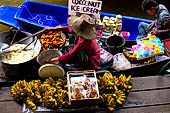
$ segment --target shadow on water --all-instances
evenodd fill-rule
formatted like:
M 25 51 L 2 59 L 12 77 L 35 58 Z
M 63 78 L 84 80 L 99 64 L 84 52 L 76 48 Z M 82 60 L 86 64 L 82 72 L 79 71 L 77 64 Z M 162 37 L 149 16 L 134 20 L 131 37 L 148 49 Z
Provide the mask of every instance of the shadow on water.
M 151 19 L 153 18 L 149 16 L 143 12 L 142 12 L 141 8 L 141 4 L 142 0 L 101 0 L 102 2 L 102 12 L 104 12 L 116 14 L 122 14 L 120 15 L 135 17 L 140 18 Z M 4 5 L 16 7 L 20 6 L 25 0 L 0 0 L 0 5 Z M 68 4 L 68 0 L 31 0 L 34 1 L 42 2 L 46 3 L 62 5 L 67 6 Z M 170 11 L 170 5 L 168 7 L 168 3 L 169 5 L 170 3 L 170 0 L 157 0 L 158 2 L 164 4 Z M 10 28 L 4 25 L 0 24 L 0 32 L 3 31 L 7 30 Z

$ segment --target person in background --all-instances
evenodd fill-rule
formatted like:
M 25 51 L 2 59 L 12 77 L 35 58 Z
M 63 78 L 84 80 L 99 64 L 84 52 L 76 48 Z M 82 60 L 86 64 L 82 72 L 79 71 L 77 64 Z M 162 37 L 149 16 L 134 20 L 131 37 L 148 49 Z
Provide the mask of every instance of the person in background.
M 67 63 L 71 60 L 74 59 L 75 56 L 79 54 L 80 51 L 82 51 L 88 56 L 88 60 L 89 68 L 87 69 L 92 69 L 97 70 L 99 69 L 100 57 L 100 49 L 96 41 L 96 34 L 95 23 L 94 19 L 89 16 L 90 15 L 82 14 L 80 17 L 76 16 L 70 16 L 67 20 L 69 26 L 68 29 L 71 33 L 73 29 L 73 31 L 77 36 L 77 41 L 72 49 L 67 53 L 63 55 L 56 58 L 52 58 L 50 61 L 50 62 L 54 62 Z M 45 29 L 47 30 L 52 29 L 56 29 L 58 28 L 50 27 L 46 27 Z M 74 60 L 78 60 L 80 59 L 76 59 Z M 71 30 L 70 29 L 71 27 Z
M 138 27 L 139 31 L 139 36 L 136 38 L 139 38 L 146 37 L 149 33 L 153 35 L 155 35 L 161 39 L 162 40 L 169 38 L 170 38 L 170 15 L 167 9 L 164 5 L 160 4 L 159 4 L 154 0 L 143 0 L 142 5 L 142 10 L 146 12 L 148 14 L 154 17 L 154 21 L 150 24 L 142 22 L 140 23 Z

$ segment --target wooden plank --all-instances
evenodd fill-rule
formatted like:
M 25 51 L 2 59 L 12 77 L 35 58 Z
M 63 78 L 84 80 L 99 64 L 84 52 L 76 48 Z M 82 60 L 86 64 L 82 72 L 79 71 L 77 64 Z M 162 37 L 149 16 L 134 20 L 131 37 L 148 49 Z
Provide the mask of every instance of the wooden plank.
M 130 93 L 127 97 L 127 99 L 126 104 L 125 102 L 123 106 L 124 108 L 127 107 L 135 107 L 146 106 L 158 104 L 166 104 L 170 103 L 170 97 L 166 95 L 169 95 L 170 93 L 170 89 L 162 89 L 160 90 L 152 90 L 144 91 L 134 92 L 130 92 Z M 0 93 L 0 101 L 13 100 L 13 98 L 11 96 L 10 91 L 10 87 L 5 87 L 7 88 L 3 87 L 5 88 L 1 88 Z
M 166 105 L 163 105 L 155 106 L 141 107 L 135 108 L 121 109 L 113 111 L 113 113 L 170 113 L 170 104 Z M 95 112 L 98 113 L 103 113 L 101 112 Z M 105 113 L 105 112 L 106 111 L 102 112 Z
M 128 95 L 127 100 L 124 104 L 122 104 L 124 105 L 117 110 L 116 109 L 116 113 L 132 113 L 143 112 L 147 113 L 146 111 L 150 111 L 148 113 L 154 113 L 158 112 L 159 113 L 162 109 L 165 112 L 169 110 L 170 112 L 170 97 L 168 96 L 170 93 L 170 89 L 163 89 L 161 90 L 154 90 L 146 91 L 132 92 Z M 7 112 L 11 113 L 15 111 L 16 113 L 21 111 L 22 106 L 21 106 L 14 101 L 2 101 L 4 96 L 4 98 L 5 99 L 11 99 L 9 91 L 10 88 L 2 88 L 2 92 L 1 90 L 0 95 L 1 93 L 0 98 L 1 98 L 0 103 L 0 107 L 1 111 L 4 111 L 1 113 Z M 108 111 L 106 110 L 104 111 L 97 111 L 97 113 L 104 113 Z M 9 95 L 7 96 L 4 95 Z M 8 106 L 10 107 L 5 107 Z
M 8 87 L 4 87 L 0 88 L 0 102 L 4 101 L 13 100 L 12 95 L 11 97 L 10 89 L 12 88 Z
M 144 77 L 140 77 L 132 78 L 133 88 L 132 92 L 127 96 L 127 100 L 123 105 L 123 107 L 118 108 L 121 109 L 120 111 L 126 113 L 125 111 L 121 111 L 127 109 L 134 109 L 142 112 L 142 108 L 151 110 L 153 110 L 148 107 L 153 107 L 158 106 L 156 107 L 162 106 L 169 106 L 170 109 L 170 97 L 168 96 L 170 93 L 170 77 L 169 75 L 167 76 L 156 76 Z M 13 99 L 11 96 L 10 91 L 11 87 L 1 87 L 0 92 L 0 103 L 8 103 Z M 159 112 L 159 110 L 155 112 Z M 166 107 L 164 108 L 167 109 Z
M 126 108 L 121 108 L 114 111 L 111 113 L 170 113 L 170 104 L 166 104 L 168 105 L 162 105 L 143 107 Z M 0 112 L 3 113 L 22 113 L 22 108 L 23 110 L 22 106 L 18 104 L 14 101 L 8 101 L 4 102 L 0 102 L 0 107 L 1 111 Z M 108 113 L 108 110 L 100 111 L 92 111 L 88 110 L 89 113 Z M 80 112 L 85 113 L 85 111 L 77 111 Z M 49 112 L 52 113 L 52 111 Z
M 155 75 L 155 76 L 139 77 L 134 77 L 131 79 L 132 81 L 133 86 L 132 91 L 132 92 L 135 91 L 149 90 L 158 89 L 170 88 L 170 75 L 165 75 L 163 76 L 159 75 Z
M 161 90 L 154 90 L 144 91 L 134 92 L 130 92 L 128 96 L 127 97 L 127 101 L 124 103 L 122 108 L 127 108 L 142 107 L 148 106 L 163 105 L 170 104 L 170 96 L 168 96 L 170 93 L 170 89 L 163 89 Z
M 160 89 L 170 88 L 170 77 L 169 75 L 167 76 L 154 76 L 142 77 L 138 77 L 132 78 L 133 87 L 131 92 L 142 91 L 152 90 L 155 89 L 155 90 Z M 10 91 L 10 87 L 2 87 L 0 90 L 0 100 L 11 99 Z
M 170 105 L 163 105 L 159 106 L 154 106 L 144 107 L 134 108 L 122 109 L 118 109 L 112 112 L 113 113 L 170 113 Z M 15 102 L 13 101 L 9 101 L 7 102 L 0 102 L 0 105 L 1 113 L 22 113 L 22 106 L 21 106 Z M 88 110 L 88 111 L 88 113 L 108 113 L 108 110 L 100 111 L 92 111 Z M 80 112 L 83 113 L 87 112 L 87 111 L 80 111 L 78 112 L 80 113 Z M 49 112 L 52 113 L 52 111 Z M 48 113 L 46 112 L 45 112 L 43 113 Z
M 7 101 L 5 102 L 0 102 L 0 113 L 22 113 L 22 106 L 18 104 L 14 101 Z

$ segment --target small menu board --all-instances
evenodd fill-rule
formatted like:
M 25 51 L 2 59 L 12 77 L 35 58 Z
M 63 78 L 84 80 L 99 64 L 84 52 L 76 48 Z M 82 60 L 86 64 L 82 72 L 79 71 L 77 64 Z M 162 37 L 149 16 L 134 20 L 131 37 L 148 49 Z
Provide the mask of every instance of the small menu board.
M 89 72 L 89 70 L 87 71 L 71 71 L 67 72 L 67 79 L 69 95 L 69 99 L 71 103 L 71 106 L 74 107 L 80 107 L 93 106 L 93 105 L 95 106 L 97 101 L 99 98 L 99 93 L 98 86 L 97 82 L 96 75 L 95 71 L 91 70 Z

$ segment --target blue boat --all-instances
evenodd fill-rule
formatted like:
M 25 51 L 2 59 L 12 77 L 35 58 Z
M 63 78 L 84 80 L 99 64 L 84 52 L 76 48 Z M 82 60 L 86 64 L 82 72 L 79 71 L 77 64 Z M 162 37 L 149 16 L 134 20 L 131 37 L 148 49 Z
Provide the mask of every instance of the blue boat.
M 20 7 L 2 6 L 0 8 L 0 23 L 4 24 L 8 26 L 17 27 L 24 31 L 30 32 L 33 33 L 42 29 L 47 26 L 56 26 L 58 25 L 67 26 L 67 18 L 71 15 L 68 15 L 68 7 L 66 6 L 57 5 L 39 2 L 33 1 L 25 1 Z M 138 34 L 138 25 L 140 22 L 144 22 L 151 23 L 152 21 L 150 20 L 132 17 L 126 16 L 122 16 L 122 31 L 125 31 L 130 32 L 130 36 L 128 40 L 135 40 Z M 103 18 L 105 16 L 112 17 L 116 17 L 116 14 L 112 14 L 101 12 L 101 18 Z

